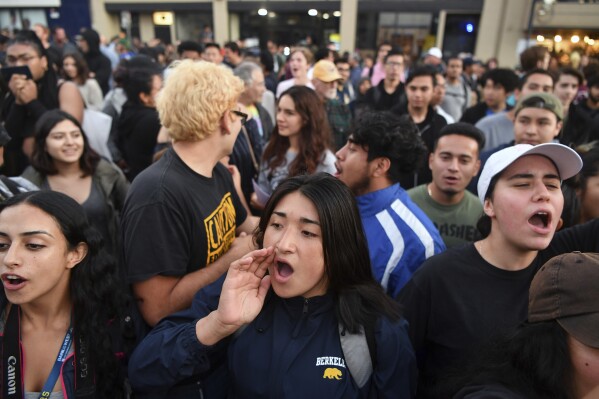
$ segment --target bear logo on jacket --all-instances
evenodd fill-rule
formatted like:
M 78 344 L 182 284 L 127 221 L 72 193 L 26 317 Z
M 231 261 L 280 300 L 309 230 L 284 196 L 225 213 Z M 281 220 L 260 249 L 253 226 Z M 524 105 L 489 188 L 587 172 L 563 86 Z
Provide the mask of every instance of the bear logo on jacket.
M 335 368 L 326 368 L 323 375 L 323 378 L 333 379 L 340 380 L 342 379 L 342 373 L 339 369 Z

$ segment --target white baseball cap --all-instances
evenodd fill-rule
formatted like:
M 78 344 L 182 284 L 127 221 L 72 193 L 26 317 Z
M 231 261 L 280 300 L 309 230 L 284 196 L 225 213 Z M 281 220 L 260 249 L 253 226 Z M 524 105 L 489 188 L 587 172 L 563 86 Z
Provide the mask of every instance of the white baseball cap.
M 583 164 L 579 155 L 571 148 L 561 144 L 555 143 L 545 143 L 534 146 L 529 144 L 520 144 L 505 148 L 491 155 L 485 164 L 478 182 L 478 197 L 483 204 L 490 183 L 493 177 L 500 173 L 518 159 L 527 155 L 542 155 L 550 159 L 556 166 L 561 179 L 564 180 L 576 175 L 581 169 Z
M 432 47 L 427 51 L 426 55 L 434 56 L 435 57 L 441 59 L 443 58 L 443 55 L 441 49 L 437 47 Z

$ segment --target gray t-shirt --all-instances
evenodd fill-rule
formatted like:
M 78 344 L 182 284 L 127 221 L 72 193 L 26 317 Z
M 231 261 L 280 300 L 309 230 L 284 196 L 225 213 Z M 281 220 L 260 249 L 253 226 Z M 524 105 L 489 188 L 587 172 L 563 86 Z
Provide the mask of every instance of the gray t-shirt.
M 487 116 L 478 121 L 475 126 L 483 132 L 485 136 L 485 144 L 481 151 L 490 150 L 514 140 L 514 125 L 505 112 L 500 112 L 500 113 Z
M 261 166 L 258 178 L 258 184 L 265 193 L 272 194 L 279 184 L 288 177 L 288 167 L 293 161 L 298 154 L 289 150 L 288 150 L 285 156 L 285 162 L 280 166 L 279 166 L 272 171 L 268 168 L 266 162 L 263 162 Z M 332 175 L 336 170 L 335 165 L 336 157 L 330 150 L 326 150 L 321 161 L 317 167 L 316 172 L 326 172 Z
M 471 91 L 461 79 L 456 85 L 452 85 L 447 82 L 445 86 L 446 88 L 446 92 L 443 100 L 440 105 L 443 109 L 453 117 L 457 121 L 459 121 L 465 109 L 467 109 L 470 103 Z

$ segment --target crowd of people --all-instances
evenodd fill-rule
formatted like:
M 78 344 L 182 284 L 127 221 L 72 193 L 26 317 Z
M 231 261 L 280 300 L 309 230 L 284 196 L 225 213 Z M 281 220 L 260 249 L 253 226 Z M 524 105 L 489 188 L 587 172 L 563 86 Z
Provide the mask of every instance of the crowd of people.
M 247 50 L 239 42 L 183 41 L 176 46 L 131 42 L 124 32 L 107 43 L 94 29 L 83 29 L 71 43 L 60 28 L 37 25 L 34 31 L 17 31 L 1 54 L 0 157 L 0 280 L 1 398 L 103 398 L 534 398 L 587 399 L 599 397 L 599 240 L 599 60 L 591 58 L 585 65 L 550 66 L 551 53 L 541 46 L 523 51 L 517 69 L 482 63 L 463 53 L 447 57 L 435 46 L 416 57 L 389 43 L 381 43 L 373 56 L 296 46 L 285 56 L 274 40 Z

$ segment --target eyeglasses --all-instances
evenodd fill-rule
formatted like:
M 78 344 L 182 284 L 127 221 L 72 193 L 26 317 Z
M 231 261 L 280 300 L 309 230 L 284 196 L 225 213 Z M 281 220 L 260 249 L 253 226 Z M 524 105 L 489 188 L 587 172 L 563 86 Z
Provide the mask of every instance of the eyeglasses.
M 240 117 L 242 126 L 243 125 L 245 125 L 248 119 L 248 114 L 236 110 L 232 110 L 231 112 L 236 115 Z
M 18 64 L 19 63 L 23 65 L 27 64 L 32 60 L 40 57 L 37 55 L 25 54 L 17 57 L 11 55 L 6 57 L 6 61 L 8 65 L 13 66 Z
M 403 63 L 398 62 L 394 62 L 388 61 L 390 62 L 386 62 L 385 65 L 393 67 L 402 67 L 403 65 Z

